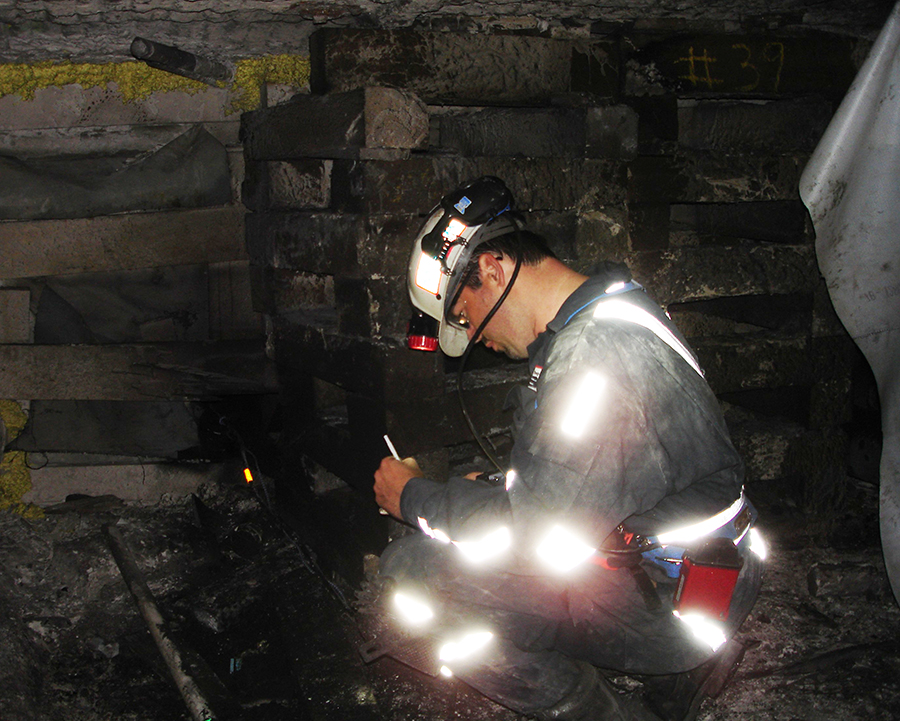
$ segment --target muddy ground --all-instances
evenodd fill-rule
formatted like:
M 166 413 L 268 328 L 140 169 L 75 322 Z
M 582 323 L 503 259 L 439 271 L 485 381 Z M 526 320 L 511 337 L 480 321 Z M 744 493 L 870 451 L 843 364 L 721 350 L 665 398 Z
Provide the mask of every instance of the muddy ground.
M 167 671 L 110 552 L 106 527 L 113 523 L 125 539 L 179 645 L 196 652 L 190 667 L 223 719 L 279 721 L 283 719 L 515 721 L 516 715 L 479 697 L 458 681 L 434 681 L 387 659 L 364 666 L 356 650 L 361 641 L 352 610 L 354 583 L 337 581 L 314 546 L 324 539 L 306 536 L 267 509 L 278 507 L 275 491 L 211 482 L 194 497 L 166 498 L 152 508 L 127 505 L 114 498 L 76 498 L 47 510 L 44 520 L 28 521 L 11 514 L 0 516 L 0 720 L 63 719 L 70 721 L 178 721 L 191 718 Z M 877 489 L 861 485 L 850 512 L 836 522 L 810 519 L 790 504 L 762 503 L 763 527 L 773 545 L 761 597 L 737 636 L 747 651 L 720 698 L 703 703 L 701 720 L 900 719 L 900 613 L 884 578 L 877 536 Z M 359 525 L 348 510 L 329 524 L 334 546 L 341 546 Z M 330 491 L 337 507 L 346 502 L 346 491 Z

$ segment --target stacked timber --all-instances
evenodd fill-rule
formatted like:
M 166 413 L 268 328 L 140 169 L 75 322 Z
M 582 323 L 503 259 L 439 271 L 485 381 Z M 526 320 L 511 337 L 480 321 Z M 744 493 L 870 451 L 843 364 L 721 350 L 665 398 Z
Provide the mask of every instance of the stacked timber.
M 439 197 L 463 182 L 487 173 L 504 178 L 531 227 L 546 237 L 559 257 L 585 273 L 605 259 L 627 261 L 637 279 L 673 316 L 701 357 L 711 384 L 728 409 L 736 442 L 746 457 L 750 483 L 790 478 L 806 493 L 830 465 L 840 464 L 846 442 L 840 427 L 848 420 L 853 347 L 834 316 L 818 273 L 807 215 L 796 192 L 800 172 L 855 72 L 853 42 L 834 36 L 615 34 L 567 39 L 520 35 L 478 35 L 402 30 L 326 29 L 311 37 L 311 94 L 242 117 L 246 162 L 247 241 L 258 308 L 272 318 L 270 345 L 284 385 L 303 398 L 310 413 L 297 428 L 299 448 L 353 485 L 368 487 L 387 431 L 404 454 L 439 452 L 468 439 L 452 394 L 456 367 L 437 356 L 406 350 L 403 343 L 409 309 L 404 282 L 409 249 L 417 227 Z M 522 375 L 520 366 L 489 365 L 466 373 L 470 403 L 482 429 L 502 429 L 509 421 L 499 410 L 505 390 Z
M 244 246 L 244 209 L 236 191 L 243 177 L 243 158 L 238 141 L 239 118 L 227 114 L 231 98 L 223 88 L 192 94 L 172 91 L 127 103 L 115 87 L 87 87 L 74 84 L 38 90 L 29 100 L 10 94 L 0 98 L 0 399 L 19 401 L 28 412 L 28 426 L 15 441 L 15 449 L 34 453 L 31 500 L 57 502 L 70 493 L 113 492 L 127 498 L 155 499 L 144 491 L 158 480 L 163 492 L 177 490 L 162 465 L 145 464 L 197 457 L 200 441 L 195 401 L 210 401 L 236 395 L 275 393 L 274 367 L 265 357 L 264 318 L 250 307 L 249 259 Z M 122 481 L 131 466 L 136 483 Z

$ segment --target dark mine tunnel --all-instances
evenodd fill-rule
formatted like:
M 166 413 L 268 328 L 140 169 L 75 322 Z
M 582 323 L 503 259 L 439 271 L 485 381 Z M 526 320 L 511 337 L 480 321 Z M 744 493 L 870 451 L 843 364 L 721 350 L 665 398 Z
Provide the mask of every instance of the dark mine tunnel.
M 441 3 L 433 0 L 64 2 L 12 0 L 0 4 L 0 713 L 1 721 L 288 721 L 524 721 L 529 718 L 801 721 L 900 718 L 900 383 L 898 234 L 900 7 L 888 0 L 632 0 Z M 601 493 L 611 522 L 587 550 L 592 574 L 638 599 L 610 628 L 590 626 L 605 608 L 575 581 L 545 580 L 528 565 L 474 576 L 508 606 L 501 611 L 449 582 L 449 553 L 472 548 L 448 531 L 501 507 L 515 529 L 540 527 L 529 515 L 566 497 L 570 523 L 590 517 L 589 491 L 558 490 L 576 476 L 594 489 L 626 448 L 633 397 L 601 378 L 616 399 L 616 441 L 596 441 L 589 458 L 557 448 L 535 418 L 560 407 L 562 351 L 535 361 L 540 338 L 567 339 L 609 320 L 601 311 L 638 294 L 649 303 L 621 320 L 641 342 L 603 334 L 590 349 L 636 374 L 653 347 L 652 399 L 674 387 L 680 400 L 653 405 L 685 420 L 706 399 L 701 431 L 688 433 L 643 409 L 633 467 L 669 479 L 662 502 L 623 485 L 631 507 Z M 603 631 L 604 656 L 577 657 L 590 691 L 580 708 L 489 693 L 469 666 L 439 669 L 433 639 L 398 630 L 377 610 L 396 579 L 387 575 L 416 544 L 443 554 L 421 564 L 448 608 L 482 608 L 517 654 L 567 659 Z M 666 630 L 690 616 L 691 572 L 731 579 L 720 620 L 732 612 L 733 638 L 689 653 L 668 637 L 646 654 L 629 640 L 663 603 Z M 479 204 L 483 188 L 495 192 L 479 228 L 506 227 L 506 239 L 540 236 L 554 257 L 518 263 L 501 249 L 473 256 L 481 286 L 458 281 L 470 248 L 452 220 Z M 440 307 L 442 349 L 479 323 L 477 297 L 498 301 L 483 330 L 491 345 L 444 353 L 409 348 L 411 292 Z M 669 560 L 663 528 L 628 524 L 673 514 L 699 487 L 716 540 Z M 608 278 L 595 311 L 548 322 L 584 291 L 583 277 Z M 378 469 L 408 469 L 403 521 L 394 518 Z M 728 424 L 721 447 L 742 460 L 711 469 L 706 435 Z M 528 687 L 539 698 L 576 698 L 550 671 Z M 755 605 L 738 603 L 759 567 L 762 579 Z M 560 598 L 568 621 L 540 627 Z M 532 352 L 532 364 L 508 357 L 515 344 Z M 440 216 L 434 231 L 414 246 L 425 221 Z M 419 469 L 381 459 L 415 457 Z M 533 268 L 553 268 L 554 288 Z M 577 276 L 579 291 L 555 295 Z M 432 290 L 424 262 L 438 266 Z

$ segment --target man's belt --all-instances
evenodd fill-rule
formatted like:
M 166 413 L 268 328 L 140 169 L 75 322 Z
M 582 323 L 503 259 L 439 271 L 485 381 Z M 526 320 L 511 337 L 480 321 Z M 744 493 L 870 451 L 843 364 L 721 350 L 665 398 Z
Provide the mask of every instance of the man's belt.
M 652 536 L 635 536 L 629 539 L 629 547 L 633 547 L 644 559 L 664 571 L 669 578 L 678 579 L 684 554 L 689 547 L 701 540 L 721 537 L 730 539 L 739 550 L 745 550 L 744 545 L 749 546 L 748 532 L 757 518 L 755 507 L 745 498 L 743 489 L 738 499 L 726 509 L 696 523 Z

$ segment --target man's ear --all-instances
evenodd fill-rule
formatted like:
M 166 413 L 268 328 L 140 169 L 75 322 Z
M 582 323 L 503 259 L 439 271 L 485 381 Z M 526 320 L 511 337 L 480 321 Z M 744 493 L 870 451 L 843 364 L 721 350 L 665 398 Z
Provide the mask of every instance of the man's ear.
M 479 257 L 479 268 L 482 284 L 489 284 L 499 288 L 505 288 L 505 271 L 500 258 L 495 257 L 491 252 L 484 252 Z

